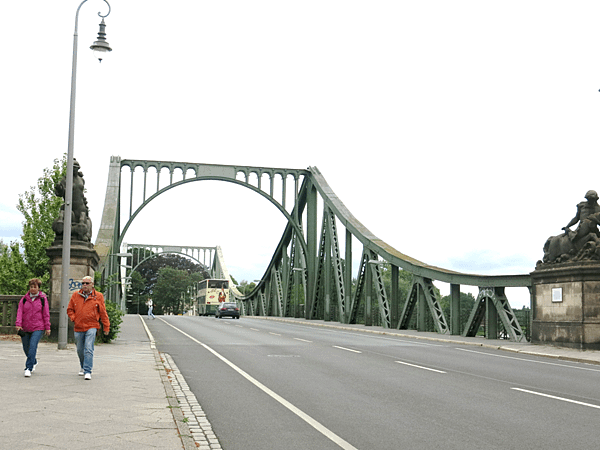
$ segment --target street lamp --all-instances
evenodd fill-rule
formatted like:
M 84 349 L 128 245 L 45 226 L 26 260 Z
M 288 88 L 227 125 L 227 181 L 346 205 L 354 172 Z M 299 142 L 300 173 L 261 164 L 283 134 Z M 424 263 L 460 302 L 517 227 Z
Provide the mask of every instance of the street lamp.
M 78 20 L 80 8 L 88 0 L 83 0 L 76 12 L 74 33 L 70 103 L 69 130 L 66 177 L 66 187 L 64 209 L 64 217 L 62 263 L 61 296 L 59 315 L 58 349 L 66 349 L 67 345 L 68 331 L 68 324 L 67 309 L 69 301 L 69 282 L 71 241 L 73 178 L 74 152 L 73 153 L 74 143 L 75 112 L 77 55 L 78 43 Z M 98 14 L 102 19 L 98 36 L 98 40 L 90 47 L 94 50 L 106 54 L 112 50 L 108 45 L 105 39 L 105 30 L 104 18 L 110 14 L 111 7 L 107 0 L 102 0 L 108 5 L 109 9 L 107 15 Z
M 93 43 L 90 47 L 94 52 L 95 56 L 98 58 L 100 63 L 106 54 L 112 50 L 109 45 L 105 38 L 106 35 L 105 30 L 106 26 L 104 21 L 104 17 L 106 17 L 110 12 L 110 4 L 109 7 L 109 13 L 105 16 L 101 16 L 102 20 L 99 26 L 98 40 Z

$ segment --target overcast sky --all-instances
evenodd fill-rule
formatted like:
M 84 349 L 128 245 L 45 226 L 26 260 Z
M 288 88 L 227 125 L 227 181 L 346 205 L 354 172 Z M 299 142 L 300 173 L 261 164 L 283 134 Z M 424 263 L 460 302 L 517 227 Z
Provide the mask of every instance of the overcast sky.
M 600 96 L 600 1 L 378 1 L 252 1 L 112 0 L 106 31 L 113 53 L 99 65 L 89 48 L 98 33 L 99 13 L 108 11 L 103 0 L 89 0 L 80 11 L 75 152 L 84 174 L 95 235 L 99 227 L 111 154 L 126 158 L 295 168 L 318 167 L 338 197 L 369 230 L 399 251 L 424 262 L 449 269 L 477 274 L 519 274 L 533 271 L 547 237 L 560 233 L 589 189 L 600 190 L 598 175 Z M 0 40 L 3 44 L 0 137 L 3 165 L 0 202 L 0 238 L 7 242 L 20 238 L 22 217 L 15 208 L 19 198 L 67 148 L 72 48 L 75 13 L 80 1 L 4 1 L 0 21 Z M 239 280 L 260 279 L 283 229 L 282 217 L 267 202 L 241 187 L 205 182 L 174 189 L 143 211 L 124 240 L 129 243 L 222 246 L 231 273 Z M 513 307 L 528 303 L 527 295 L 508 293 Z M 207 216 L 217 210 L 225 214 L 218 222 Z

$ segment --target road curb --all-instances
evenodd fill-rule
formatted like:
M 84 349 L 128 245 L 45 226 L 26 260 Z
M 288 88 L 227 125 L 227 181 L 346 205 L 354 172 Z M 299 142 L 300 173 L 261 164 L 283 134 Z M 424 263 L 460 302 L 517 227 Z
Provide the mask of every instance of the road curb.
M 141 316 L 140 316 L 148 337 L 163 384 L 174 420 L 178 428 L 184 450 L 222 450 L 220 443 L 213 431 L 210 423 L 195 396 L 189 388 L 185 379 L 169 354 L 159 352 L 156 348 L 155 342 L 152 334 Z
M 179 402 L 172 385 L 167 374 L 167 369 L 160 354 L 156 348 L 154 339 L 152 334 L 141 316 L 139 316 L 149 339 L 151 348 L 153 353 L 157 369 L 160 376 L 174 421 L 177 427 L 179 436 L 181 440 L 184 450 L 197 450 L 198 447 L 192 436 L 188 426 L 184 419 Z

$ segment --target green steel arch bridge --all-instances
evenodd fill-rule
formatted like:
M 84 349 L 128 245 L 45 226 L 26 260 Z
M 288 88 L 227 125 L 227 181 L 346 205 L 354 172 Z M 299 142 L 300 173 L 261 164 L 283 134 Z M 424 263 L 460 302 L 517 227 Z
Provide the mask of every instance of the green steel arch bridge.
M 95 246 L 100 258 L 100 269 L 104 277 L 115 276 L 123 278 L 121 260 L 127 231 L 140 212 L 152 201 L 167 191 L 188 183 L 210 180 L 236 184 L 246 188 L 268 200 L 287 219 L 279 241 L 260 281 L 253 291 L 244 295 L 231 283 L 231 293 L 246 315 L 296 317 L 373 325 L 374 321 L 386 328 L 408 329 L 413 315 L 417 313 L 416 329 L 425 331 L 427 317 L 439 333 L 475 336 L 485 319 L 487 337 L 495 340 L 502 329 L 509 340 L 522 341 L 525 336 L 505 293 L 507 287 L 532 287 L 530 274 L 498 275 L 481 275 L 457 272 L 427 264 L 402 253 L 377 237 L 358 221 L 335 194 L 317 167 L 298 169 L 208 164 L 166 161 L 128 160 L 113 155 L 110 166 L 103 214 Z M 472 286 L 480 289 L 466 325 L 461 331 L 460 314 L 460 286 Z M 219 248 L 210 258 L 211 277 L 229 278 L 223 255 Z M 444 315 L 433 281 L 450 284 L 450 320 Z M 400 270 L 413 274 L 407 296 L 401 298 L 399 283 Z M 391 290 L 384 289 L 383 270 L 391 270 Z M 119 303 L 122 293 L 114 285 L 108 295 Z M 353 268 L 353 251 L 361 253 L 358 266 Z M 353 249 L 353 241 L 357 241 L 363 248 Z M 156 178 L 156 186 L 150 186 L 148 181 Z M 141 191 L 141 195 L 133 197 L 134 189 Z M 344 239 L 343 254 L 340 238 Z

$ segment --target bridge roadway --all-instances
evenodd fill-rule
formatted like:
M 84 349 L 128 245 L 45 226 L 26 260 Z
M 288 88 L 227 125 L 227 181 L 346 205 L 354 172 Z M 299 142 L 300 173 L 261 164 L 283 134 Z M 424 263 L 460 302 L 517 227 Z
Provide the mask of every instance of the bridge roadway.
M 600 419 L 600 365 L 540 357 L 526 352 L 535 352 L 537 345 L 506 343 L 515 351 L 509 352 L 493 348 L 499 341 L 486 341 L 484 346 L 469 345 L 479 338 L 446 337 L 442 340 L 415 339 L 404 336 L 355 331 L 343 325 L 272 320 L 244 317 L 238 320 L 203 317 L 162 316 L 146 322 L 156 342 L 157 349 L 170 355 L 203 408 L 224 450 L 273 449 L 369 449 L 502 449 L 597 448 L 597 423 Z M 581 355 L 581 351 L 557 350 L 561 354 Z M 586 352 L 600 361 L 595 352 Z

